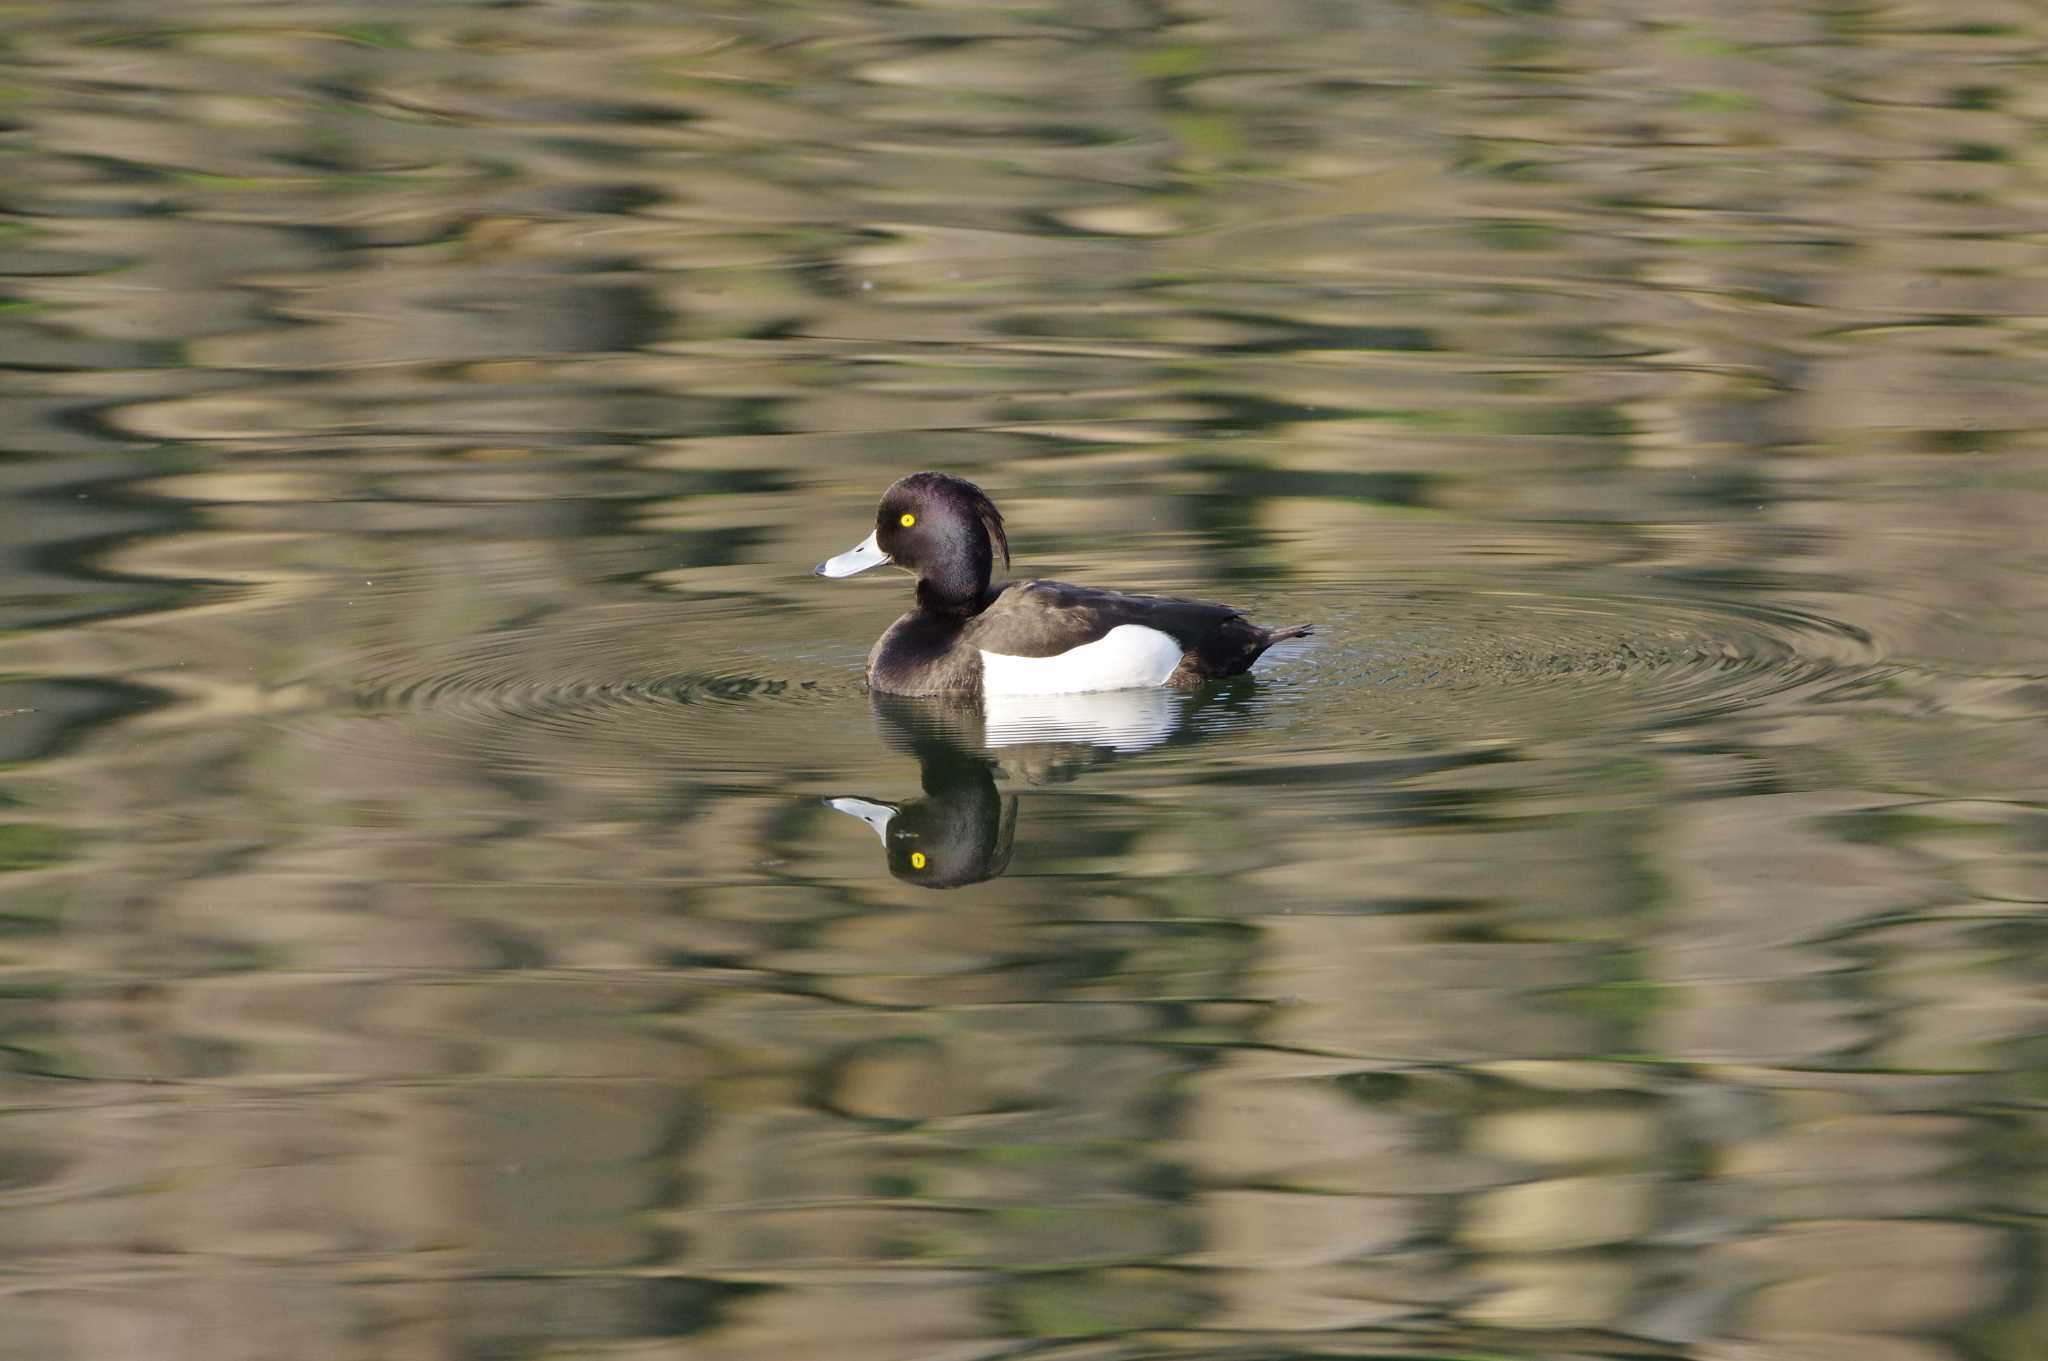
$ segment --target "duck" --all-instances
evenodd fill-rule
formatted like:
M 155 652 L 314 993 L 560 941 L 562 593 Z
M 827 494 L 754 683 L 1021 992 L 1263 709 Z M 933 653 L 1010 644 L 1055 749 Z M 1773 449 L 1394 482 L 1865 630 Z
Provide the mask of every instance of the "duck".
M 971 480 L 930 470 L 904 476 L 889 487 L 878 504 L 874 530 L 856 546 L 815 566 L 817 576 L 840 579 L 888 564 L 915 576 L 914 604 L 881 635 L 867 659 L 865 678 L 871 692 L 909 696 L 1011 697 L 1082 693 L 1164 686 L 1189 687 L 1245 672 L 1274 643 L 1311 634 L 1311 624 L 1271 628 L 1255 624 L 1238 608 L 1215 602 L 1120 592 L 1036 579 L 990 585 L 995 556 L 1011 562 L 1004 517 L 988 495 Z

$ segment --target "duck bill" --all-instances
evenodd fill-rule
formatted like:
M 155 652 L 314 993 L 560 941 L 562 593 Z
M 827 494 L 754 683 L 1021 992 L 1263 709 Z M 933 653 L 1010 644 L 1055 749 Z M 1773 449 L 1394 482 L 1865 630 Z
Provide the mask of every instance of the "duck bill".
M 867 825 L 878 837 L 886 848 L 888 842 L 887 832 L 889 824 L 899 810 L 894 805 L 848 797 L 825 799 L 826 805 L 836 811 L 855 817 Z
M 817 575 L 832 578 L 847 577 L 889 562 L 891 556 L 878 545 L 878 531 L 872 533 L 856 547 L 821 563 L 814 569 Z

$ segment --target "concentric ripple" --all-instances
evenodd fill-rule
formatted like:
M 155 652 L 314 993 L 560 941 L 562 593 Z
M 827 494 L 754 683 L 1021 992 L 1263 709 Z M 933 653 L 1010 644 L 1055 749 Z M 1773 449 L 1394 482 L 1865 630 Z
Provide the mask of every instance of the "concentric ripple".
M 788 612 L 749 613 L 728 603 L 639 602 L 552 612 L 441 641 L 392 636 L 348 655 L 323 678 L 335 700 L 318 724 L 325 742 L 382 747 L 402 761 L 457 749 L 503 770 L 651 775 L 669 771 L 719 783 L 773 785 L 797 762 L 813 760 L 792 738 L 801 731 L 819 749 L 832 745 L 831 732 L 852 752 L 868 734 L 853 723 L 818 724 L 814 710 L 859 698 L 863 648 L 851 643 L 822 643 Z M 402 744 L 393 751 L 385 745 L 402 731 Z
M 1316 729 L 1423 739 L 1479 737 L 1519 740 L 1599 729 L 1620 733 L 1687 724 L 1798 694 L 1853 684 L 1870 674 L 1879 654 L 1875 640 L 1854 625 L 1796 606 L 1642 594 L 1569 594 L 1437 588 L 1337 601 L 1319 593 L 1314 640 L 1287 646 L 1261 667 L 1263 684 L 1232 711 L 1212 717 L 1211 727 L 1298 725 L 1290 710 L 1304 709 L 1299 723 Z
M 1276 649 L 1250 679 L 1171 699 L 1144 743 L 1106 745 L 1135 752 L 1183 731 L 1186 757 L 1280 747 L 1307 756 L 1393 742 L 1532 741 L 1602 731 L 1616 736 L 1682 725 L 1832 687 L 1851 694 L 1875 669 L 1877 645 L 1857 628 L 1808 609 L 1673 596 L 1468 590 L 1447 586 L 1392 592 L 1314 592 L 1317 635 Z M 849 631 L 881 624 L 883 615 L 747 607 L 744 601 L 640 601 L 538 614 L 466 634 L 418 641 L 399 628 L 341 661 L 326 677 L 335 700 L 319 723 L 323 740 L 403 762 L 453 750 L 496 769 L 647 781 L 668 774 L 730 787 L 785 788 L 809 775 L 868 764 L 883 755 L 859 682 L 866 642 Z M 1078 730 L 1063 740 L 1104 746 L 1101 736 Z M 1253 607 L 1276 619 L 1290 610 L 1278 601 Z

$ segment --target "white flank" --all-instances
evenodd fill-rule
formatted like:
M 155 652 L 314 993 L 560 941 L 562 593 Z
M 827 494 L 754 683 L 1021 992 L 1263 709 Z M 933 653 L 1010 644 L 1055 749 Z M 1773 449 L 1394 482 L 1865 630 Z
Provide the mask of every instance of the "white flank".
M 1045 696 L 987 696 L 983 703 L 985 745 L 991 749 L 1039 743 L 1078 743 L 1129 753 L 1156 746 L 1172 735 L 1178 723 L 1178 701 L 1173 692 L 1158 686 L 1141 689 Z
M 1165 682 L 1182 659 L 1182 647 L 1166 632 L 1136 625 L 1122 625 L 1111 629 L 1104 637 L 1052 657 L 1024 657 L 981 651 L 984 695 L 994 697 L 1055 695 L 1159 686 Z

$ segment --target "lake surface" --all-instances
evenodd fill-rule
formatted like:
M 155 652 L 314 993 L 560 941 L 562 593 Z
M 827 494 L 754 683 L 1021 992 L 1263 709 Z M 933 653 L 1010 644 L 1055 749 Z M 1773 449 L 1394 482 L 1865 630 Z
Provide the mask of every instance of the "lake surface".
M 2039 1361 L 2048 1324 L 2048 22 L 2036 5 L 1098 0 L 1089 4 L 94 2 L 0 10 L 0 1361 L 514 1358 L 1138 1361 L 1369 1356 L 1417 1361 Z M 907 595 L 900 575 L 818 581 L 810 566 L 861 538 L 889 481 L 928 466 L 976 479 L 1007 511 L 1019 574 L 1224 599 L 1315 631 L 1223 685 L 982 711 L 870 699 L 861 661 Z

